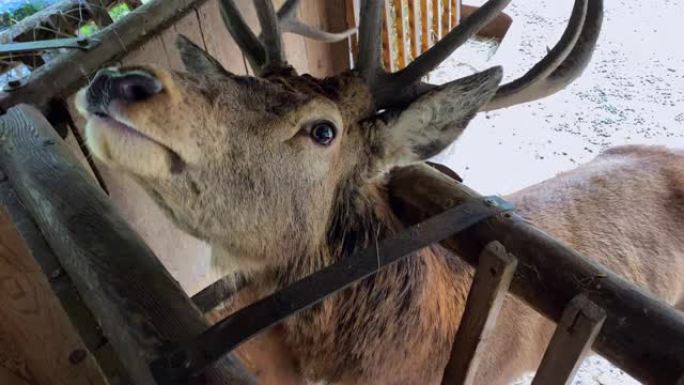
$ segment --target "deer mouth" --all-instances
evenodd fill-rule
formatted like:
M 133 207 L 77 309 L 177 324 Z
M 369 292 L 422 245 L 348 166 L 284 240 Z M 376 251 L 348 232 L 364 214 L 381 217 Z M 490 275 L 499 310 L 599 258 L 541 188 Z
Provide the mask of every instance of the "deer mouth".
M 86 133 L 88 141 L 91 145 L 95 144 L 101 150 L 93 152 L 107 162 L 113 162 L 125 166 L 130 162 L 134 161 L 138 164 L 153 161 L 146 157 L 166 158 L 162 161 L 168 166 L 167 170 L 172 174 L 177 174 L 185 169 L 186 164 L 179 153 L 164 143 L 143 132 L 127 119 L 121 117 L 112 111 L 89 111 L 87 118 L 89 128 Z

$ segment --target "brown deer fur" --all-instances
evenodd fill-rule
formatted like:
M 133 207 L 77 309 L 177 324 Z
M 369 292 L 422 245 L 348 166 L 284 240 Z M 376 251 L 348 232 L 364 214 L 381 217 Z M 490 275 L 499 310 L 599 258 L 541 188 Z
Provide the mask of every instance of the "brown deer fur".
M 320 81 L 308 77 L 278 76 L 262 79 L 221 74 L 199 75 L 177 74 L 154 68 L 122 69 L 118 72 L 141 71 L 159 80 L 162 91 L 141 101 L 127 102 L 111 97 L 112 89 L 81 91 L 78 97 L 79 110 L 88 118 L 87 139 L 94 154 L 102 161 L 133 176 L 182 228 L 212 245 L 217 266 L 251 275 L 253 283 L 237 300 L 246 304 L 377 241 L 401 228 L 386 203 L 383 178 L 390 167 L 423 160 L 437 153 L 458 137 L 470 119 L 492 95 L 502 75 L 498 70 L 490 71 L 441 88 L 417 100 L 402 111 L 373 116 L 369 89 L 352 74 Z M 404 384 L 439 384 L 461 315 L 473 270 L 435 247 L 422 251 L 337 294 L 245 346 L 242 353 L 268 382 L 399 385 Z M 508 197 L 530 221 L 669 302 L 681 306 L 684 299 L 684 155 L 657 148 L 625 147 L 611 150 L 588 165 Z M 553 326 L 512 297 L 506 302 L 486 360 L 481 366 L 478 384 L 503 384 L 537 365 Z M 307 129 L 321 118 L 332 123 L 338 130 L 336 139 L 327 147 L 311 142 Z M 92 113 L 102 99 L 91 97 L 89 92 L 107 94 L 106 117 Z M 268 371 L 271 362 L 277 362 L 276 372 Z M 209 73 L 201 62 L 202 73 Z

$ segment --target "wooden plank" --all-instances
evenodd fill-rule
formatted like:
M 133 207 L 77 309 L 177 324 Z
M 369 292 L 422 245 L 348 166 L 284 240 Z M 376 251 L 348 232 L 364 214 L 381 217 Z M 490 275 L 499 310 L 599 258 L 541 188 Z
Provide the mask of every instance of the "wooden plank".
M 141 46 L 131 52 L 121 60 L 123 65 L 158 65 L 165 68 L 169 68 L 170 66 L 166 48 L 160 35 L 154 37 Z
M 22 105 L 9 110 L 0 120 L 0 164 L 24 205 L 37 222 L 64 269 L 73 280 L 85 302 L 100 321 L 103 330 L 127 368 L 135 384 L 150 384 L 155 382 L 149 365 L 171 344 L 192 339 L 208 328 L 207 321 L 140 238 L 130 228 L 118 214 L 105 194 L 92 183 L 86 173 L 49 124 L 35 108 Z M 231 354 L 216 367 L 207 370 L 202 376 L 188 380 L 187 384 L 254 384 L 252 380 Z
M 295 46 L 286 46 L 289 60 L 295 55 L 300 55 L 308 61 L 308 69 L 299 73 L 308 72 L 312 75 L 318 77 L 330 76 L 348 69 L 350 65 L 348 43 L 344 41 L 330 44 L 297 36 L 304 44 L 307 50 L 301 53 L 296 53 L 299 49 Z M 300 19 L 305 23 L 326 31 L 341 31 L 347 29 L 345 0 L 332 0 L 323 2 L 316 0 L 302 0 L 299 9 Z M 296 62 L 292 62 L 297 70 Z
M 218 0 L 211 0 L 201 6 L 197 10 L 197 16 L 199 25 L 207 51 L 222 64 L 224 68 L 233 73 L 243 75 L 247 73 L 245 65 L 245 60 L 239 48 L 231 36 L 224 24 L 221 16 Z
M 0 380 L 5 378 L 17 382 L 22 381 L 27 384 L 34 385 L 38 385 L 28 365 L 28 363 L 20 348 L 20 342 L 15 334 L 11 333 L 3 323 L 0 323 Z M 0 381 L 0 384 L 5 384 Z
M 0 92 L 0 109 L 5 111 L 16 104 L 27 103 L 45 109 L 49 107 L 49 100 L 56 98 L 66 98 L 87 82 L 89 75 L 105 64 L 116 61 L 148 40 L 159 35 L 158 33 L 205 0 L 166 0 L 149 2 L 117 23 L 102 31 L 98 37 L 102 41 L 88 51 L 72 50 L 42 66 L 32 73 L 30 80 L 25 86 L 8 93 Z
M 0 365 L 0 384 L 7 385 L 38 385 L 33 382 L 27 382 L 27 380 L 18 376 L 17 374 L 7 369 Z
M 329 0 L 324 2 L 325 12 L 326 30 L 335 32 L 340 31 L 344 31 L 357 26 L 350 22 L 347 16 L 346 0 Z M 328 71 L 327 75 L 334 75 L 345 71 L 351 68 L 350 43 L 350 38 L 342 41 L 334 43 L 328 45 L 331 65 Z
M 391 24 L 392 20 L 391 11 L 388 0 L 383 0 L 384 15 L 383 16 L 382 38 L 383 60 L 384 68 L 389 72 L 395 72 L 395 64 L 394 59 L 395 55 L 394 48 L 392 42 L 392 29 Z
M 403 69 L 408 63 L 408 50 L 406 44 L 407 38 L 406 31 L 404 27 L 404 23 L 405 15 L 403 4 L 403 0 L 393 0 L 394 10 L 395 11 L 394 18 L 396 27 L 397 35 L 397 42 L 398 70 Z
M 428 50 L 432 44 L 432 39 L 430 31 L 430 15 L 429 17 L 430 8 L 428 5 L 429 0 L 420 0 L 421 27 L 421 48 L 423 53 Z
M 442 30 L 441 26 L 442 22 L 440 0 L 432 0 L 432 14 L 431 12 L 432 20 L 432 31 L 431 29 L 433 44 L 440 40 L 442 36 Z
M 346 9 L 346 18 L 348 27 L 358 27 L 358 18 L 357 14 L 358 10 L 357 4 L 358 0 L 345 0 Z M 350 37 L 351 51 L 354 61 L 358 54 L 358 34 L 354 34 Z
M 569 385 L 572 381 L 585 355 L 589 351 L 606 319 L 605 311 L 589 300 L 583 295 L 578 295 L 566 307 L 555 331 L 532 383 L 532 385 L 544 385 L 548 384 Z
M 290 33 L 283 33 L 283 48 L 285 51 L 285 57 L 288 63 L 293 66 L 297 73 L 302 74 L 312 72 L 308 69 L 312 66 L 320 68 L 320 71 L 325 72 L 323 68 L 327 65 L 322 62 L 318 62 L 319 56 L 324 56 L 329 55 L 329 47 L 320 44 L 308 43 L 304 37 Z M 301 3 L 297 10 L 298 14 L 301 19 L 314 20 L 318 23 L 320 23 L 318 6 L 309 2 L 304 2 L 304 8 Z M 279 9 L 284 0 L 278 0 L 275 2 Z M 311 48 L 311 54 L 306 50 Z M 309 55 L 313 55 L 310 59 Z
M 89 351 L 93 354 L 110 385 L 127 385 L 132 384 L 121 363 L 114 353 L 112 347 L 103 335 L 99 325 L 90 311 L 85 305 L 69 277 L 64 271 L 36 225 L 5 179 L 0 184 L 0 204 L 9 212 L 12 222 L 28 247 L 31 255 L 41 268 L 43 273 L 47 277 L 53 293 L 57 296 L 71 323 L 80 336 Z M 7 345 L 3 343 L 2 331 L 0 326 L 0 345 Z M 3 362 L 2 351 L 8 351 L 4 347 L 0 352 L 0 362 Z M 14 342 L 11 346 L 18 346 Z
M 408 0 L 408 21 L 410 41 L 410 49 L 411 60 L 412 60 L 419 56 L 420 52 L 420 16 L 418 0 Z
M 495 241 L 487 245 L 480 256 L 477 270 L 467 298 L 464 312 L 453 344 L 449 362 L 446 367 L 442 381 L 442 385 L 470 385 L 475 383 L 475 375 L 487 341 L 496 324 L 497 318 L 517 266 L 517 261 L 512 255 L 508 254 L 501 244 Z
M 451 22 L 451 0 L 441 0 L 442 8 L 442 36 L 444 36 L 452 29 Z
M 451 2 L 451 29 L 452 29 L 458 25 L 460 21 L 461 15 L 460 17 L 461 9 L 461 1 L 459 0 L 446 0 Z
M 27 366 L 38 383 L 46 385 L 103 385 L 108 384 L 95 360 L 83 343 L 71 324 L 40 268 L 29 252 L 6 211 L 0 208 L 0 323 L 6 331 L 12 334 L 27 363 Z
M 684 360 L 681 349 L 684 344 L 684 315 L 666 303 L 623 279 L 601 265 L 569 248 L 564 244 L 532 226 L 517 215 L 510 214 L 482 222 L 442 242 L 443 246 L 457 254 L 470 264 L 475 265 L 481 249 L 495 239 L 519 260 L 518 272 L 513 279 L 510 291 L 551 320 L 559 320 L 563 311 L 562 306 L 578 294 L 586 291 L 588 282 L 596 282 L 600 276 L 600 286 L 592 285 L 592 290 L 586 293 L 587 297 L 611 315 L 606 321 L 594 345 L 593 349 L 643 383 L 672 384 L 681 376 Z M 476 197 L 482 199 L 481 195 L 426 165 L 399 168 L 392 172 L 388 185 L 388 194 L 396 215 L 407 225 L 416 223 Z

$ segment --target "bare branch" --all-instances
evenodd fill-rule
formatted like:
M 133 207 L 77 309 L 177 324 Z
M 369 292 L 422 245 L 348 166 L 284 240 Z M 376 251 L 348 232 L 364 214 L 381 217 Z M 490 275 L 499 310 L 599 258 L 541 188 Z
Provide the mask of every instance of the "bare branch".
M 233 0 L 219 0 L 221 14 L 225 24 L 231 35 L 245 55 L 251 66 L 257 73 L 261 72 L 266 63 L 267 56 L 266 49 L 247 24 L 240 13 Z
M 539 99 L 553 94 L 563 89 L 581 75 L 591 59 L 601 28 L 603 17 L 603 0 L 576 0 L 572 15 L 563 36 L 550 52 L 544 58 L 522 77 L 504 85 L 500 88 L 495 97 L 487 104 L 483 110 L 488 111 L 498 109 Z
M 391 76 L 390 81 L 398 85 L 404 84 L 410 84 L 417 81 L 434 69 L 445 60 L 458 48 L 498 16 L 503 9 L 509 4 L 511 0 L 490 0 L 479 8 L 465 20 L 453 29 L 432 47 L 419 56 L 404 69 Z
M 366 0 L 362 2 L 360 17 L 359 40 L 359 44 L 357 64 L 356 70 L 365 81 L 372 87 L 376 83 L 383 72 L 382 67 L 381 31 L 382 25 L 382 14 L 383 0 Z
M 266 67 L 281 67 L 286 66 L 282 48 L 282 42 L 280 29 L 275 11 L 271 0 L 254 0 L 254 4 L 262 31 L 263 41 L 266 53 Z

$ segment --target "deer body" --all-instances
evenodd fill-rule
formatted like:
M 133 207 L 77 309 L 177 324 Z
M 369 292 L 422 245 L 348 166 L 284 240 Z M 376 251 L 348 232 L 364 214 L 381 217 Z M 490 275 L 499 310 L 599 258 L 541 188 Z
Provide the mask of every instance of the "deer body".
M 190 40 L 180 38 L 178 45 L 188 73 L 176 73 L 149 66 L 101 71 L 77 96 L 78 110 L 87 118 L 86 137 L 95 157 L 137 180 L 181 229 L 211 244 L 217 266 L 252 277 L 252 285 L 238 296 L 238 302 L 248 303 L 372 244 L 401 228 L 386 202 L 385 181 L 389 169 L 431 158 L 457 139 L 477 112 L 540 98 L 559 90 L 576 78 L 587 64 L 601 28 L 602 0 L 577 0 L 564 36 L 542 61 L 521 78 L 499 87 L 503 74 L 498 66 L 436 87 L 419 80 L 507 4 L 509 0 L 491 0 L 403 70 L 389 75 L 381 69 L 381 0 L 365 0 L 362 4 L 358 68 L 324 80 L 298 75 L 285 62 L 281 51 L 278 19 L 294 20 L 296 0 L 288 0 L 276 15 L 270 0 L 255 0 L 264 38 L 257 38 L 245 24 L 231 0 L 220 1 L 228 28 L 260 78 L 232 75 Z M 391 266 L 295 316 L 244 346 L 241 353 L 266 383 L 299 384 L 309 381 L 348 385 L 440 384 L 472 276 L 472 269 L 435 245 Z M 537 226 L 675 305 L 682 306 L 684 187 L 683 155 L 664 150 L 637 147 L 611 150 L 588 165 L 510 196 L 521 214 Z M 508 298 L 478 378 L 478 383 L 500 385 L 537 366 L 553 326 L 514 298 Z
M 460 322 L 474 270 L 444 249 L 434 247 L 418 253 L 327 301 L 320 307 L 287 321 L 285 327 L 263 337 L 257 344 L 273 351 L 274 346 L 285 347 L 279 354 L 290 354 L 296 358 L 291 368 L 277 368 L 283 373 L 299 373 L 300 377 L 291 383 L 318 382 L 346 384 L 438 384 L 449 356 L 451 342 Z M 627 146 L 611 149 L 586 165 L 505 197 L 516 204 L 516 211 L 530 222 L 655 295 L 684 310 L 684 240 L 681 235 L 684 224 L 684 153 L 656 147 Z M 476 377 L 476 384 L 507 385 L 524 373 L 538 367 L 555 325 L 510 294 L 506 300 Z M 355 234 L 356 223 L 375 223 L 371 228 L 396 228 L 389 212 L 379 215 L 369 214 L 380 208 L 387 208 L 387 202 L 378 201 L 366 211 L 367 218 L 354 218 L 345 234 Z M 267 362 L 279 362 L 260 350 L 264 367 L 258 368 L 266 383 L 282 384 L 284 374 L 264 373 L 273 369 Z M 244 355 L 252 357 L 253 344 L 240 351 Z M 290 274 L 294 278 L 315 272 L 316 266 L 313 270 Z M 340 245 L 341 240 L 331 243 L 331 249 Z M 371 235 L 354 239 L 373 239 Z

